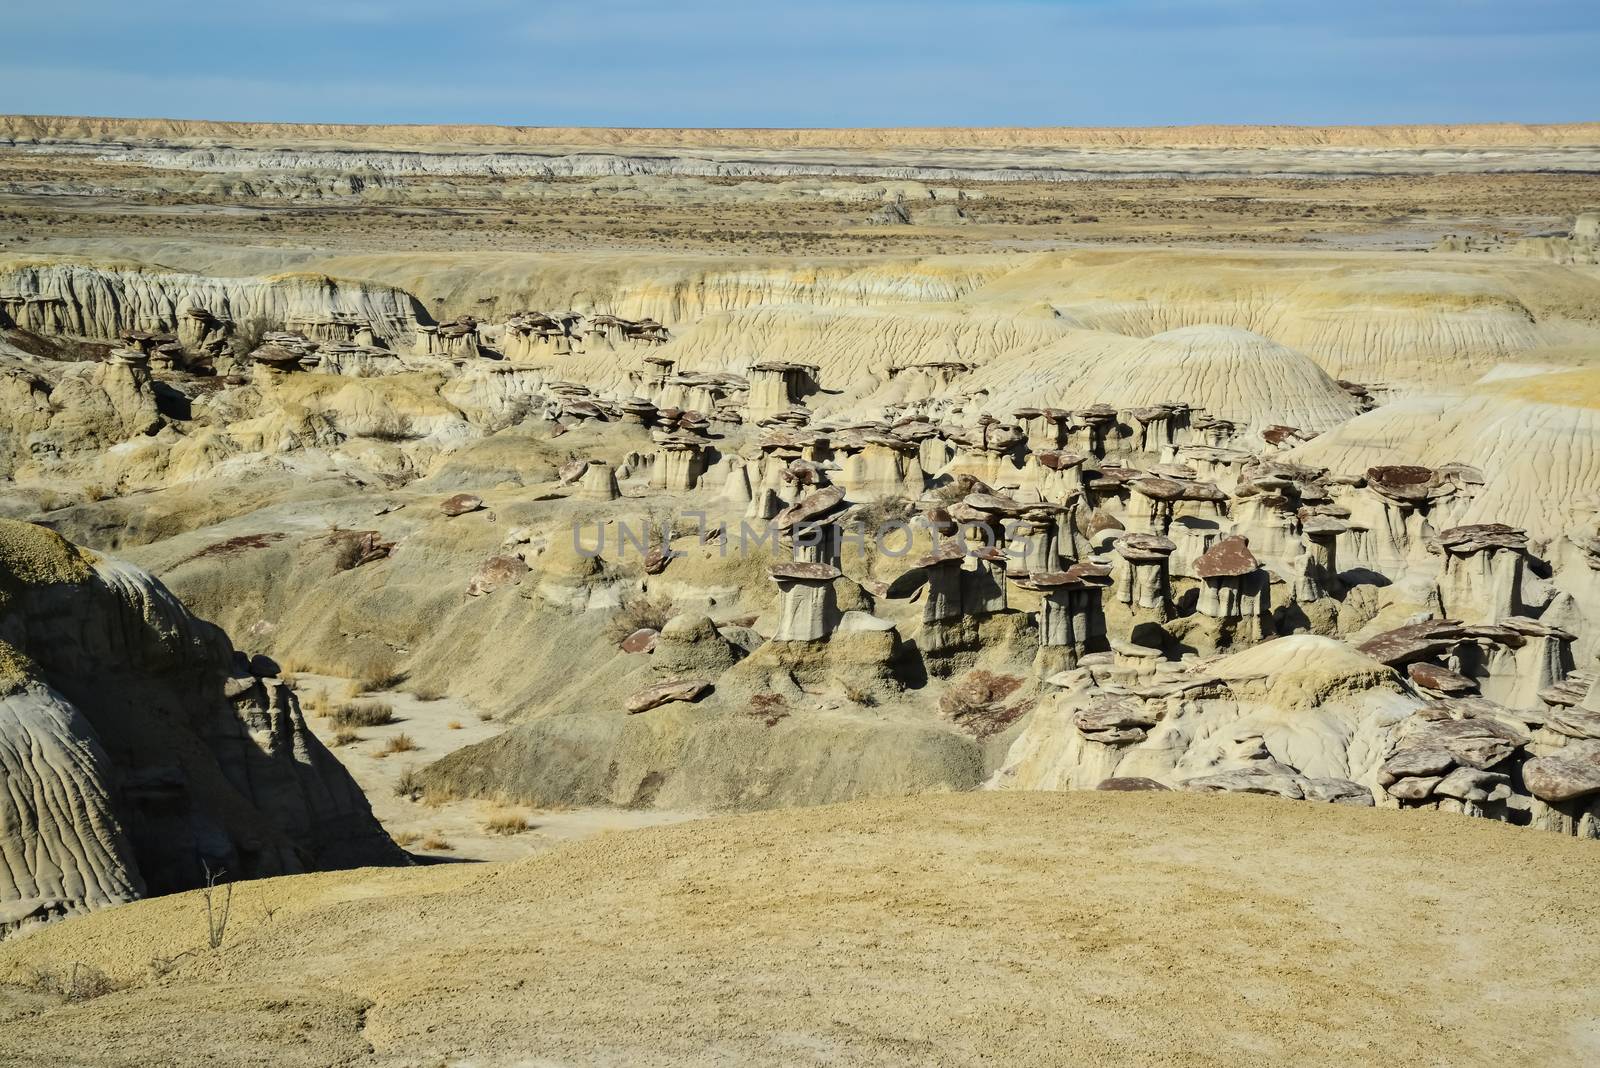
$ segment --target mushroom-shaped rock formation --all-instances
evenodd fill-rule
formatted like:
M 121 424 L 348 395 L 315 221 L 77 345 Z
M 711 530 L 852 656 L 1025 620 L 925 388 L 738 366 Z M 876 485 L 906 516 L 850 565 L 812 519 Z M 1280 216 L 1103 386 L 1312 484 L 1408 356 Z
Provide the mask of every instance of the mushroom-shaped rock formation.
M 1439 532 L 1438 542 L 1443 554 L 1443 563 L 1435 592 L 1437 612 L 1468 622 L 1498 622 L 1504 618 L 1524 614 L 1523 581 L 1528 538 L 1523 530 L 1496 523 L 1454 527 Z
M 1221 538 L 1195 562 L 1195 572 L 1202 584 L 1198 606 L 1202 614 L 1230 625 L 1230 633 L 1235 641 L 1259 642 L 1265 635 L 1270 614 L 1270 577 L 1250 551 L 1247 539 L 1239 536 Z
M 828 487 L 809 494 L 778 513 L 772 524 L 799 561 L 820 563 L 837 567 L 842 550 L 842 536 L 837 519 L 846 508 L 844 490 L 839 487 Z
M 773 641 L 818 641 L 827 639 L 839 624 L 841 616 L 837 603 L 834 583 L 842 574 L 835 565 L 813 562 L 775 564 L 769 571 L 780 592 L 779 622 L 773 637 Z
M 669 492 L 687 492 L 696 488 L 704 471 L 704 453 L 705 441 L 680 430 L 658 435 L 654 464 L 651 477 L 651 485 Z
M 1152 534 L 1130 533 L 1116 539 L 1114 556 L 1115 596 L 1122 603 L 1157 613 L 1158 618 L 1165 618 L 1171 607 L 1167 563 L 1176 546 L 1170 539 Z

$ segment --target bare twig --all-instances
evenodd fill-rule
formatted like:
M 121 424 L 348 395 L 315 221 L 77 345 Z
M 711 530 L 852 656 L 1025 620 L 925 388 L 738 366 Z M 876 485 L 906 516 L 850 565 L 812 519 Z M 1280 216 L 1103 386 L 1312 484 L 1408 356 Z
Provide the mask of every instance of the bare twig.
M 215 950 L 221 946 L 231 911 L 232 885 L 231 881 L 224 884 L 224 894 L 219 905 L 216 900 L 216 889 L 218 879 L 226 874 L 225 869 L 213 872 L 207 863 L 201 862 L 206 878 L 206 883 L 203 892 L 206 911 L 209 947 Z

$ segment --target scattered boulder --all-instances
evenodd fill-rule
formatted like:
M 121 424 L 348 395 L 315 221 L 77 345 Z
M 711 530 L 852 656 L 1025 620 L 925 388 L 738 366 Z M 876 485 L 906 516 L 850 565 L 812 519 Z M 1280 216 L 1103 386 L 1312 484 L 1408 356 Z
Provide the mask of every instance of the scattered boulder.
M 485 507 L 484 502 L 480 497 L 469 493 L 458 493 L 448 498 L 440 504 L 440 509 L 446 517 L 454 517 L 480 510 Z
M 713 688 L 713 683 L 709 679 L 670 680 L 647 688 L 636 693 L 627 700 L 626 709 L 629 714 L 642 713 L 671 702 L 691 702 L 697 700 Z

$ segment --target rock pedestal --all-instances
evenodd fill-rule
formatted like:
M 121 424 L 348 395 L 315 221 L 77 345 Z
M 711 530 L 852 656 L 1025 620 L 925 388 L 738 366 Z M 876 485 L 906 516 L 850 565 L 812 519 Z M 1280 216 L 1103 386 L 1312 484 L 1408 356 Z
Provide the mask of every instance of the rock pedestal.
M 1198 605 L 1201 613 L 1228 625 L 1233 641 L 1256 642 L 1266 636 L 1270 614 L 1270 577 L 1250 551 L 1246 539 L 1235 536 L 1221 539 L 1196 562 L 1196 573 L 1202 584 Z
M 1155 613 L 1158 619 L 1165 619 L 1172 609 L 1167 560 L 1176 547 L 1169 539 L 1155 535 L 1131 533 L 1116 540 L 1113 557 L 1114 591 L 1118 600 L 1135 608 Z
M 773 641 L 824 641 L 837 627 L 841 617 L 833 584 L 842 574 L 837 567 L 826 564 L 797 562 L 775 565 L 770 573 L 780 592 L 779 622 L 773 637 Z
M 608 461 L 592 460 L 588 465 L 578 484 L 577 495 L 580 499 L 603 502 L 615 500 L 622 496 L 614 468 Z
M 802 401 L 813 380 L 816 370 L 815 366 L 780 362 L 768 362 L 751 365 L 748 370 L 749 395 L 746 407 L 746 417 L 752 421 L 760 421 L 786 411 L 793 405 Z
M 1444 558 L 1435 593 L 1438 614 L 1470 623 L 1496 623 L 1508 617 L 1523 615 L 1522 592 L 1528 535 L 1521 530 L 1501 524 L 1478 524 L 1451 528 L 1440 532 L 1437 539 Z

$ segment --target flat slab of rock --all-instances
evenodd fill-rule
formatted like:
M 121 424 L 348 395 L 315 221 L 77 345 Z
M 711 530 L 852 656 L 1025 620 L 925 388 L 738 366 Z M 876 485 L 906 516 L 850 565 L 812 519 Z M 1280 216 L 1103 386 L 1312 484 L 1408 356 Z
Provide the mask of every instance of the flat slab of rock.
M 1477 682 L 1448 669 L 1431 663 L 1417 661 L 1407 664 L 1407 673 L 1418 686 L 1428 691 L 1446 696 L 1462 696 L 1477 693 L 1479 688 Z
M 712 689 L 712 681 L 705 679 L 690 679 L 665 682 L 635 693 L 626 703 L 628 714 L 638 714 L 671 702 L 694 701 Z
M 1133 699 L 1112 697 L 1098 699 L 1089 707 L 1075 713 L 1073 719 L 1079 730 L 1097 739 L 1100 732 L 1127 730 L 1133 728 L 1147 729 L 1154 726 L 1158 719 L 1157 713 L 1142 702 Z
M 651 628 L 641 628 L 628 635 L 622 642 L 620 647 L 623 652 L 632 653 L 648 653 L 653 651 L 656 646 L 659 632 Z
M 1188 779 L 1182 785 L 1182 789 L 1198 792 L 1228 792 L 1272 795 L 1299 801 L 1305 797 L 1304 786 L 1305 780 L 1287 767 L 1272 762 L 1270 766 L 1245 768 Z
M 1195 574 L 1201 578 L 1240 577 L 1251 573 L 1259 567 L 1259 563 L 1249 549 L 1247 540 L 1239 535 L 1221 538 L 1208 550 L 1198 558 L 1195 564 Z
M 1431 796 L 1433 790 L 1443 779 L 1438 776 L 1428 776 L 1424 777 L 1410 777 L 1401 779 L 1385 787 L 1390 795 L 1403 800 L 1421 801 Z
M 1367 787 L 1349 780 L 1333 778 L 1314 778 L 1303 781 L 1302 788 L 1306 800 L 1357 807 L 1375 807 L 1375 802 L 1371 790 Z
M 441 503 L 440 508 L 444 515 L 448 517 L 453 517 L 483 509 L 485 504 L 480 497 L 469 493 L 461 493 L 452 496 Z
M 1142 777 L 1131 776 L 1129 777 L 1113 777 L 1105 779 L 1094 788 L 1097 790 L 1119 792 L 1163 791 L 1169 791 L 1171 788 L 1153 779 Z
M 519 584 L 529 570 L 527 564 L 519 557 L 512 555 L 497 555 L 489 557 L 469 581 L 466 592 L 468 596 L 483 596 L 505 587 Z
M 817 562 L 793 562 L 774 565 L 768 571 L 774 579 L 802 582 L 821 583 L 834 581 L 843 574 L 838 568 L 828 564 Z
M 1379 780 L 1382 785 L 1387 786 L 1403 778 L 1443 775 L 1456 765 L 1455 757 L 1446 748 L 1433 746 L 1420 746 L 1416 748 L 1403 750 L 1394 754 L 1380 767 Z
M 1459 800 L 1478 802 L 1488 800 L 1492 790 L 1509 781 L 1509 775 L 1487 772 L 1472 768 L 1460 767 L 1451 772 L 1434 787 L 1433 792 L 1436 796 L 1455 798 Z
M 1558 755 L 1531 759 L 1522 767 L 1524 784 L 1532 795 L 1548 803 L 1559 803 L 1589 796 L 1600 792 L 1600 754 L 1587 753 L 1581 756 Z

